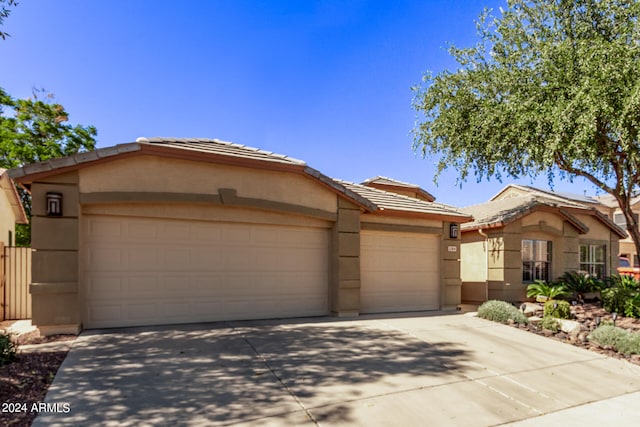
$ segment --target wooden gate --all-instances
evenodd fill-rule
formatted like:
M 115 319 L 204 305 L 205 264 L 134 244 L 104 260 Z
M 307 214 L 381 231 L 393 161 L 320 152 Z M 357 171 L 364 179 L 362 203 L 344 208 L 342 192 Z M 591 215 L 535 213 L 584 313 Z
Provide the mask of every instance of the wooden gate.
M 2 287 L 2 293 L 0 296 L 2 299 L 2 320 L 10 320 L 31 319 L 31 296 L 29 292 L 29 286 L 31 282 L 31 261 L 32 249 L 25 247 L 15 247 L 5 246 L 3 252 L 3 259 L 2 266 L 3 270 L 0 275 Z

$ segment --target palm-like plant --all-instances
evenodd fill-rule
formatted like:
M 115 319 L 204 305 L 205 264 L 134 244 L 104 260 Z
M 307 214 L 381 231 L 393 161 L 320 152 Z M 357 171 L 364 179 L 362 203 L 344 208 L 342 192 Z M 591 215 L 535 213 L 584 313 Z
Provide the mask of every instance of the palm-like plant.
M 571 293 L 562 285 L 554 284 L 548 284 L 542 280 L 537 280 L 532 284 L 528 285 L 527 290 L 527 297 L 536 298 L 540 296 L 545 297 L 548 299 L 554 299 L 560 297 L 567 296 Z
M 604 282 L 596 277 L 590 275 L 583 272 L 571 271 L 563 274 L 556 282 L 557 284 L 562 286 L 567 290 L 574 294 L 577 297 L 578 301 L 584 301 L 585 296 L 587 293 L 600 291 L 604 286 Z

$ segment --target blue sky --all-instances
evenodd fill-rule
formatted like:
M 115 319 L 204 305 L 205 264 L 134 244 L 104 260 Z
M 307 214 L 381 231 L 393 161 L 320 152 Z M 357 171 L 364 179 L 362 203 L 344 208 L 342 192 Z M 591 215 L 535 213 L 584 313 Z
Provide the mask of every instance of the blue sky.
M 146 0 L 72 1 L 22 0 L 2 26 L 12 37 L 0 42 L 0 86 L 15 97 L 29 97 L 33 87 L 47 89 L 69 111 L 71 123 L 92 124 L 98 128 L 98 148 L 134 141 L 138 136 L 163 136 L 217 138 L 297 157 L 329 176 L 355 182 L 379 175 L 419 184 L 442 202 L 462 207 L 485 201 L 511 182 L 547 187 L 546 179 L 478 183 L 472 178 L 461 186 L 456 186 L 457 171 L 448 169 L 434 186 L 435 158 L 424 159 L 413 152 L 411 131 L 417 115 L 412 108 L 411 86 L 418 84 L 425 70 L 436 72 L 457 67 L 446 51 L 447 45 L 470 46 L 475 40 L 475 20 L 485 6 L 496 9 L 506 2 L 495 0 L 350 1 Z M 556 181 L 555 190 L 595 194 L 593 186 L 578 179 L 573 184 Z

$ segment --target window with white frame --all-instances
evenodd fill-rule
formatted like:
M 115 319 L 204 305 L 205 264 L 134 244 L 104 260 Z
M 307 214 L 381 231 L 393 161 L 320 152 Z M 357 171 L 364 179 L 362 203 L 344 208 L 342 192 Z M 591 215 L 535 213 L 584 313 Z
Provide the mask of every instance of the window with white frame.
M 600 278 L 604 278 L 606 275 L 606 245 L 596 244 L 580 244 L 580 270 L 590 275 Z
M 625 230 L 626 230 L 627 224 L 626 218 L 622 212 L 617 212 L 615 213 L 614 214 L 614 223 L 619 226 Z M 633 214 L 635 221 L 638 222 L 640 216 L 636 213 Z
M 551 276 L 550 268 L 552 257 L 552 242 L 541 240 L 522 240 L 523 282 L 532 282 L 536 280 L 540 280 L 549 281 Z

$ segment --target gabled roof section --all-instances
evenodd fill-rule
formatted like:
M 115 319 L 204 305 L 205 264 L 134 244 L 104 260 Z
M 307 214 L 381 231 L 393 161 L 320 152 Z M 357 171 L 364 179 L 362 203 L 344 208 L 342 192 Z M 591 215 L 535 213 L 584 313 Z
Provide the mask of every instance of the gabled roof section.
M 436 198 L 418 185 L 405 182 L 382 176 L 378 176 L 376 177 L 367 179 L 360 185 L 376 188 L 387 191 L 394 192 L 400 191 L 407 192 L 415 192 L 417 198 L 430 202 L 434 202 Z
M 15 222 L 19 224 L 28 224 L 28 219 L 20 198 L 16 189 L 14 183 L 8 175 L 6 169 L 0 167 L 0 191 L 4 192 L 5 196 L 8 200 L 15 217 Z
M 469 221 L 473 218 L 468 215 L 451 206 L 439 203 L 430 202 L 367 186 L 339 180 L 333 180 L 375 204 L 379 209 L 374 213 L 386 215 L 405 215 L 429 217 L 440 217 L 445 220 L 449 220 L 461 223 Z
M 592 215 L 622 238 L 626 237 L 626 233 L 607 217 L 596 209 L 582 204 L 553 197 L 546 197 L 531 193 L 519 196 L 494 200 L 484 203 L 462 208 L 461 211 L 473 216 L 474 220 L 461 226 L 462 231 L 467 231 L 502 227 L 523 217 L 537 210 L 544 210 L 556 213 L 573 225 L 580 233 L 585 234 L 590 229 L 573 215 L 575 214 Z
M 613 195 L 607 193 L 599 196 L 595 197 L 601 205 L 605 206 L 611 209 L 619 209 L 618 202 Z M 634 208 L 638 208 L 637 205 L 640 201 L 640 196 L 636 195 L 631 198 L 631 206 Z
M 501 199 L 508 198 L 510 192 L 514 192 L 516 195 L 510 197 L 517 197 L 523 194 L 528 194 L 555 199 L 559 201 L 593 205 L 598 205 L 602 203 L 597 198 L 590 196 L 567 192 L 558 192 L 542 189 L 536 187 L 516 184 L 509 184 L 489 200 L 491 201 Z
M 9 170 L 9 176 L 27 187 L 34 180 L 79 169 L 94 164 L 128 156 L 151 155 L 205 162 L 215 163 L 297 173 L 308 177 L 351 201 L 366 211 L 377 211 L 376 205 L 314 169 L 307 166 L 304 161 L 268 151 L 216 139 L 190 138 L 163 138 L 157 137 L 149 138 L 141 137 L 134 142 L 77 154 L 70 156 L 27 165 Z

